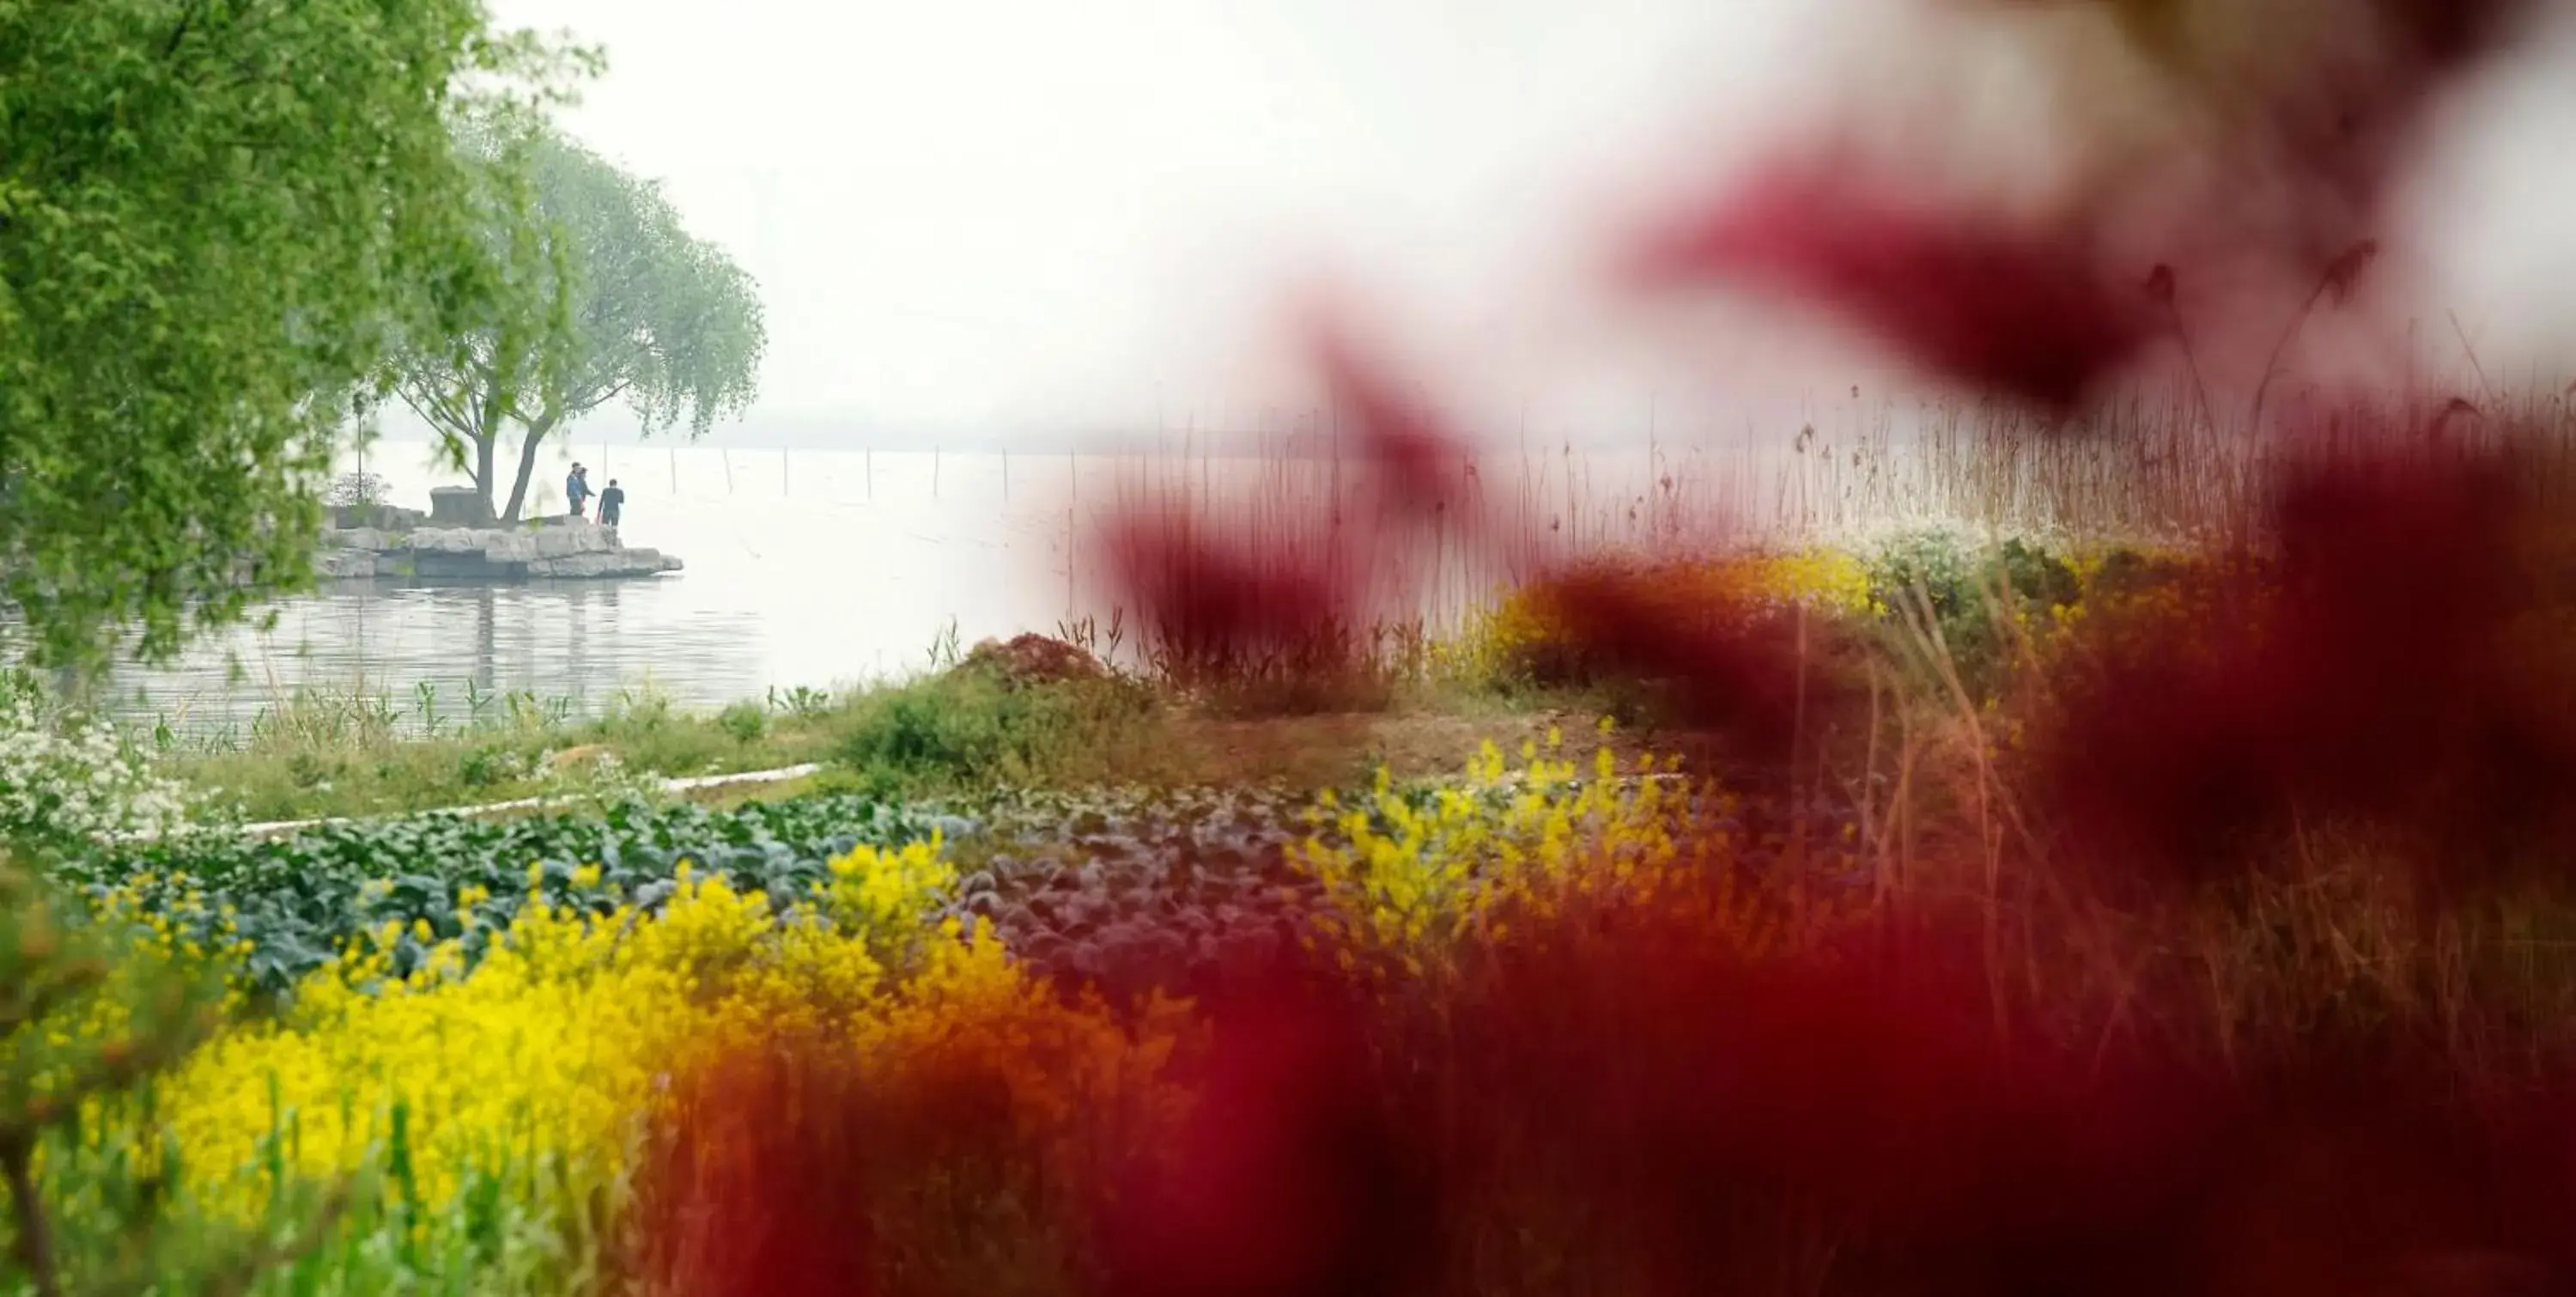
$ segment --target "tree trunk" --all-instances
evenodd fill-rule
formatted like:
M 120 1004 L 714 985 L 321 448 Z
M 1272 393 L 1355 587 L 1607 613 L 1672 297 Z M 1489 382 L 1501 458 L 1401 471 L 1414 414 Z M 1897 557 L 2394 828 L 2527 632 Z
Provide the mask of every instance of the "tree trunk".
M 53 1253 L 50 1224 L 39 1199 L 32 1171 L 33 1135 L 18 1131 L 0 1141 L 0 1173 L 4 1173 L 11 1198 L 15 1225 L 14 1255 L 41 1297 L 59 1297 L 61 1290 Z
M 533 471 L 535 459 L 544 438 L 554 425 L 555 420 L 550 417 L 542 417 L 530 424 L 524 438 L 513 488 L 506 511 L 500 519 L 506 524 L 520 521 Z
M 491 512 L 494 501 L 493 481 L 496 433 L 488 428 L 476 432 L 472 437 L 477 452 L 473 480 L 480 493 L 487 515 Z

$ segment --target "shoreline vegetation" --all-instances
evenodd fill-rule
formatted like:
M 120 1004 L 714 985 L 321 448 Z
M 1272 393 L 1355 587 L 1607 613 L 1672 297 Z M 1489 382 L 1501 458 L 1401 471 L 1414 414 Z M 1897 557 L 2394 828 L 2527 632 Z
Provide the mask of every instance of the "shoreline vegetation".
M 839 1270 L 908 1257 L 885 1291 L 1076 1291 L 1128 1228 L 1077 1203 L 1090 1175 L 1147 1149 L 1193 1149 L 1192 1104 L 1229 1101 L 1227 1014 L 1248 975 L 1325 960 L 1359 1043 L 1290 1037 L 1261 1072 L 1347 1087 L 1398 1124 L 1371 1135 L 1425 1173 L 1510 1191 L 1443 1208 L 1507 1259 L 1444 1259 L 1479 1274 L 1615 1273 L 1666 1246 L 1556 1208 L 1574 1184 L 1606 1206 L 1664 1191 L 1601 1175 L 1584 1140 L 1641 1148 L 1641 1129 L 1552 1134 L 1569 1095 L 1596 1085 L 1689 1087 L 1692 1031 L 1753 1032 L 1748 1089 L 1714 1118 L 1682 1091 L 1636 1090 L 1591 1116 L 1738 1140 L 1705 1122 L 1823 1094 L 1814 1151 L 1708 1176 L 1818 1175 L 1797 1193 L 1876 1195 L 1983 1173 L 1989 1114 L 1960 1093 L 2017 1103 L 2064 1051 L 2087 1103 L 2159 1067 L 2156 1093 L 2303 1086 L 2298 1069 L 2361 1056 L 2474 1096 L 2517 1096 L 2576 1054 L 2559 933 L 2576 924 L 2576 892 L 2543 877 L 2505 903 L 2424 901 L 2395 861 L 2411 842 L 2348 812 L 2202 849 L 2245 874 L 2178 895 L 2086 868 L 2052 799 L 2064 717 L 2126 699 L 2087 692 L 2135 659 L 2188 663 L 2232 652 L 2227 599 L 2275 599 L 2285 560 L 2248 495 L 2172 488 L 2201 540 L 2141 544 L 1984 525 L 1883 526 L 1835 544 L 1638 548 L 1513 584 L 1446 633 L 1318 622 L 1294 642 L 1217 644 L 1148 621 L 1113 648 L 1092 625 L 971 648 L 946 639 L 916 678 L 693 710 L 642 684 L 595 717 L 533 697 L 306 689 L 224 736 L 113 729 L 23 691 L 8 759 L 63 799 L 17 809 L 94 830 L 22 839 L 18 855 L 69 894 L 64 919 L 212 977 L 221 1020 L 137 1102 L 91 1102 L 76 1132 L 45 1135 L 45 1167 L 67 1202 L 130 1196 L 150 1173 L 101 1149 L 162 1148 L 172 1213 L 309 1238 L 267 1291 L 426 1289 L 683 1297 L 759 1290 L 796 1256 Z M 1799 688 L 1784 748 L 1761 748 L 1706 710 L 1702 660 L 1640 660 L 1583 630 L 1604 591 L 1646 601 L 1660 642 L 1769 644 Z M 1800 1225 L 1735 1222 L 1730 1264 L 1785 1267 L 1761 1291 L 1809 1291 Z M 1935 1134 L 1949 1163 L 1870 1160 L 1831 1131 L 1868 1113 Z M 1877 1004 L 1961 1054 L 1842 1057 L 1829 1041 L 1870 1039 Z M 1500 1183 L 1415 1139 L 1436 1129 L 1518 1151 Z M 665 795 L 658 779 L 813 764 L 799 779 Z M 1837 1222 L 1853 1248 L 1918 1249 L 1908 1215 Z M 1284 566 L 1309 560 L 1281 510 L 1233 515 Z M 2000 502 L 2092 481 L 2067 469 L 1987 478 Z M 243 821 L 346 816 L 345 821 L 250 839 Z M 1952 970 L 1974 987 L 1980 1021 L 1949 1022 Z M 440 808 L 535 796 L 548 803 L 468 818 Z M 861 1202 L 876 1232 L 843 1240 L 829 1222 Z M 2390 559 L 2395 597 L 2421 597 L 2425 575 Z M 1831 1178 L 1856 1159 L 1877 1168 L 1863 1189 Z M 2240 1131 L 2228 1146 L 2292 1157 Z
M 1569 458 L 1562 482 L 1531 474 L 1513 499 L 1489 499 L 1471 475 L 1458 489 L 1545 547 L 1503 558 L 1498 570 L 1436 563 L 1410 600 L 1433 616 L 1387 616 L 1368 628 L 1318 627 L 1312 642 L 1216 671 L 1247 678 L 1215 700 L 1176 687 L 1189 664 L 1157 660 L 1145 628 L 1093 621 L 1059 624 L 1052 636 L 1117 667 L 1124 687 L 1082 701 L 1098 747 L 1139 735 L 1138 725 L 1223 726 L 1268 712 L 1374 716 L 1398 730 L 1410 719 L 1587 710 L 1603 698 L 1552 695 L 1473 657 L 1493 634 L 1497 600 L 1573 551 L 1600 563 L 1687 564 L 1732 554 L 1807 555 L 1808 581 L 1840 580 L 1847 600 L 1862 570 L 1914 563 L 1954 583 L 2010 545 L 2044 568 L 2123 554 L 2162 557 L 2259 545 L 2260 484 L 2278 469 L 2283 448 L 2210 432 L 2179 399 L 2137 399 L 2106 411 L 2112 434 L 2082 440 L 2039 437 L 2003 412 L 1957 406 L 1936 411 L 1913 448 L 1895 450 L 1882 425 L 1847 444 L 1801 438 L 1790 466 L 1770 482 L 1727 486 L 1663 476 L 1653 499 L 1586 502 L 1581 460 Z M 631 771 L 681 778 L 830 761 L 854 736 L 928 702 L 975 714 L 994 704 L 919 677 L 868 686 L 800 687 L 693 711 L 643 681 L 622 689 L 594 716 L 576 718 L 569 702 L 522 693 L 444 692 L 426 680 L 400 694 L 361 685 L 280 690 L 251 724 L 212 735 L 177 733 L 164 718 L 153 744 L 185 782 L 236 796 L 254 821 L 391 813 L 543 795 L 564 765 L 604 754 Z M 2576 424 L 2568 394 L 2535 392 L 2466 417 L 2443 413 L 2432 437 L 2376 438 L 2359 424 L 2304 451 L 2330 459 L 2371 456 L 2418 468 L 2511 445 L 2544 467 L 2528 484 L 2556 508 L 2576 478 Z M 1340 510 L 1347 487 L 1301 463 L 1271 459 L 1229 534 L 1280 567 L 1295 567 L 1333 541 L 1291 522 Z M 1160 461 L 1118 484 L 1125 497 L 1165 488 L 1189 500 L 1194 461 Z M 1075 777 L 1078 758 L 1021 751 L 1013 776 Z M 1157 542 L 1185 544 L 1194 525 L 1187 511 L 1153 514 Z M 958 665 L 961 647 L 943 638 L 928 655 L 932 676 Z M 1139 776 L 1165 782 L 1190 776 L 1186 752 Z M 1939 596 L 1945 607 L 1976 601 L 1953 590 Z M 1749 515 L 1774 520 L 1750 533 L 1739 525 Z M 1230 757 L 1200 752 L 1214 772 Z
M 0 5 L 0 375 L 0 583 L 16 617 L 0 709 L 0 1296 L 981 1297 L 2038 1297 L 2489 1297 L 2576 1289 L 2576 389 L 2499 387 L 2455 314 L 2437 367 L 2373 268 L 2435 106 L 2542 31 L 2529 4 L 2115 5 L 2073 42 L 2046 16 L 2028 107 L 2073 90 L 2045 203 L 1990 202 L 1893 150 L 1813 148 L 1886 133 L 1835 110 L 1717 187 L 1687 180 L 1582 256 L 1617 284 L 1567 323 L 1623 336 L 1717 287 L 1799 304 L 1950 396 L 1801 405 L 1784 450 L 1662 437 L 1708 414 L 1647 400 L 1642 457 L 1539 427 L 1470 446 L 1345 298 L 1300 314 L 1320 412 L 1132 437 L 1011 527 L 1066 526 L 1064 626 L 969 648 L 947 637 L 917 678 L 689 708 L 642 684 L 596 716 L 543 696 L 311 687 L 223 734 L 107 716 L 111 658 L 163 663 L 313 582 L 321 523 L 383 495 L 339 464 L 396 401 L 432 429 L 481 517 L 551 511 L 539 462 L 612 401 L 645 432 L 697 439 L 755 408 L 769 328 L 757 283 L 643 178 L 559 126 L 603 52 L 495 22 L 482 0 Z M 1927 144 L 1977 151 L 1991 96 L 1958 117 L 1893 63 L 1871 73 Z M 900 506 L 995 528 L 935 447 Z M 693 789 L 669 780 L 758 767 L 811 774 Z M 863 450 L 839 494 L 880 500 L 879 459 Z M 1454 373 L 1488 397 L 1548 374 Z

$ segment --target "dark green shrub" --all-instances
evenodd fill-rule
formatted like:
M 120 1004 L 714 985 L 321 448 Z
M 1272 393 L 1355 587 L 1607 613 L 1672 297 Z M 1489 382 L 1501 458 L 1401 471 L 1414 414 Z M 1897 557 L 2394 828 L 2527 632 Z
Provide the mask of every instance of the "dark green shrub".
M 749 702 L 737 702 L 723 709 L 716 718 L 717 727 L 736 741 L 746 744 L 757 742 L 766 735 L 769 725 L 768 712 L 761 704 Z
M 2056 609 L 2073 605 L 2080 596 L 2080 582 L 2069 564 L 2039 545 L 2017 537 L 1986 547 L 1945 532 L 1925 531 L 1898 537 L 1870 555 L 1866 563 L 1872 600 L 1903 618 L 1927 606 L 1931 624 L 1963 684 L 1983 697 L 2000 688 L 2008 673 L 2014 637 L 2008 616 L 2018 616 L 2026 628 L 2044 622 Z
M 988 787 L 1003 783 L 1041 779 L 1086 756 L 1107 752 L 1120 728 L 1141 719 L 1153 704 L 1137 686 L 1112 680 L 1012 683 L 991 672 L 961 668 L 924 681 L 873 693 L 856 704 L 851 725 L 836 755 L 866 789 L 882 794 L 939 789 Z
M 457 772 L 459 781 L 464 787 L 478 789 L 494 787 L 525 778 L 528 773 L 527 763 L 519 753 L 502 747 L 483 745 L 468 751 L 459 758 Z

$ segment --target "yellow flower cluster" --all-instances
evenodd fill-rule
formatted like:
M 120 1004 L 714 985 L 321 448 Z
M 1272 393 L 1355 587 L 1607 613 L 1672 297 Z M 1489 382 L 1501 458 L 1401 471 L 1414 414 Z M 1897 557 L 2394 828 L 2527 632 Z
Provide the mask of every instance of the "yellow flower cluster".
M 2228 585 L 2226 578 L 2256 574 L 2229 571 L 2227 562 L 2180 550 L 2123 546 L 2116 550 L 2093 548 L 2071 552 L 2066 561 L 2078 580 L 2078 598 L 2054 608 L 2042 638 L 2043 647 L 2065 649 L 2075 644 L 2080 633 L 2096 652 L 2112 648 L 2160 653 L 2189 653 L 2205 648 L 2201 632 L 2244 616 L 2249 609 L 2221 607 L 2217 600 Z
M 1701 902 L 1715 901 L 1723 919 L 1718 936 L 1753 950 L 1787 939 L 1769 909 L 1739 890 L 1729 864 L 1740 844 L 1727 827 L 1736 808 L 1732 798 L 1682 780 L 1675 761 L 1641 755 L 1625 768 L 1606 742 L 1595 751 L 1586 780 L 1583 763 L 1564 756 L 1562 732 L 1551 730 L 1544 745 L 1524 743 L 1521 770 L 1509 769 L 1499 748 L 1488 740 L 1467 767 L 1465 783 L 1407 796 L 1382 773 L 1367 803 L 1347 808 L 1328 796 L 1310 816 L 1313 833 L 1291 849 L 1291 860 L 1320 881 L 1329 905 L 1318 926 L 1347 961 L 1365 953 L 1386 957 L 1413 977 L 1440 970 L 1472 940 L 1500 938 L 1513 917 L 1545 918 L 1573 905 L 1606 903 L 1651 906 L 1678 888 L 1689 887 Z
M 1840 550 L 1810 548 L 1776 553 L 1748 552 L 1714 559 L 1639 563 L 1612 568 L 1618 578 L 1686 617 L 1695 611 L 1800 605 L 1834 615 L 1860 615 L 1871 611 L 1869 579 L 1861 560 Z M 1534 662 L 1565 640 L 1566 622 L 1553 585 L 1544 581 L 1511 589 L 1456 636 L 1432 648 L 1433 667 L 1448 679 L 1485 684 L 1510 683 L 1526 679 Z
M 545 1216 L 595 1222 L 625 1199 L 656 1115 L 670 1112 L 701 1064 L 793 1037 L 868 1078 L 972 1077 L 1000 1093 L 1021 1146 L 1060 1159 L 1097 1158 L 1104 1142 L 1135 1148 L 1179 1113 L 1170 1071 L 1199 1041 L 1194 1006 L 1164 999 L 1114 1013 L 1095 997 L 1069 997 L 1023 973 L 991 934 L 934 919 L 933 902 L 956 878 L 936 840 L 842 857 L 812 896 L 774 898 L 682 872 L 662 906 L 548 904 L 535 885 L 513 924 L 470 961 L 462 941 L 435 942 L 427 924 L 374 931 L 302 984 L 282 1017 L 221 1033 L 156 1087 L 153 1143 L 182 1160 L 196 1198 L 219 1212 L 256 1217 L 282 1178 L 380 1170 L 423 1233 L 496 1184 Z M 1490 741 L 1468 762 L 1462 786 L 1402 790 L 1385 777 L 1356 806 L 1323 800 L 1294 859 L 1325 884 L 1322 937 L 1355 958 L 1436 976 L 1515 925 L 1591 903 L 1660 906 L 1669 896 L 1703 904 L 1739 846 L 1722 828 L 1733 804 L 1652 757 L 1623 762 L 1606 743 L 1587 763 L 1565 755 L 1561 733 L 1523 747 L 1517 770 Z M 1778 928 L 1779 911 L 1748 894 L 1719 937 L 1753 948 L 1799 938 Z M 579 869 L 576 888 L 600 888 L 599 871 Z M 187 927 L 160 915 L 163 942 Z M 398 965 L 396 948 L 427 951 Z
M 691 1060 L 785 1031 L 811 1030 L 848 1043 L 855 1056 L 892 1064 L 917 1050 L 986 1050 L 1029 1114 L 1063 1120 L 1087 1095 L 1158 1067 L 1169 1041 L 1136 1043 L 1104 1015 L 1063 1008 L 1019 973 L 990 934 L 930 922 L 927 899 L 954 874 L 932 842 L 881 852 L 863 847 L 838 862 L 821 897 L 781 902 L 686 874 L 656 915 L 621 906 L 602 915 L 549 906 L 536 896 L 470 973 L 457 943 L 438 944 L 410 974 L 396 977 L 387 956 L 399 933 L 390 928 L 306 982 L 283 1020 L 225 1035 L 199 1052 L 162 1088 L 160 1120 L 196 1171 L 258 1167 L 271 1152 L 291 1171 L 330 1176 L 383 1160 L 399 1125 L 405 1192 L 423 1203 L 447 1202 L 473 1175 L 513 1177 L 544 1167 L 553 1186 L 580 1202 L 624 1176 L 655 1095 Z M 243 1176 L 231 1206 L 256 1210 L 261 1185 Z M 910 961 L 897 978 L 886 952 Z

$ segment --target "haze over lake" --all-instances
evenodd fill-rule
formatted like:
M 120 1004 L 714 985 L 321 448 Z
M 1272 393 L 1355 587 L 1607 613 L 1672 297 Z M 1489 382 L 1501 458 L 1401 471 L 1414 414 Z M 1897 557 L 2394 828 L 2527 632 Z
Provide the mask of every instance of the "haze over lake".
M 280 601 L 273 630 L 242 628 L 197 642 L 170 668 L 119 667 L 115 679 L 118 712 L 201 734 L 242 726 L 302 685 L 381 693 L 417 709 L 425 685 L 442 715 L 459 715 L 474 697 L 524 690 L 588 713 L 647 683 L 685 705 L 710 707 L 802 686 L 822 688 L 918 671 L 951 628 L 960 644 L 1027 631 L 1053 633 L 1073 617 L 1111 612 L 1090 588 L 1100 561 L 1077 540 L 1101 514 L 1154 482 L 1222 501 L 1283 470 L 1275 459 L 1163 456 L 793 450 L 702 444 L 627 446 L 552 446 L 532 483 L 532 513 L 560 513 L 564 471 L 577 456 L 600 487 L 614 477 L 628 492 L 621 539 L 681 556 L 687 569 L 655 579 L 473 587 L 351 583 Z M 1534 489 L 1584 532 L 1609 539 L 1645 524 L 1627 516 L 1658 474 L 1678 477 L 1704 501 L 1728 454 L 1701 448 L 1479 455 L 1486 491 Z M 363 457 L 364 470 L 388 479 L 391 503 L 421 508 L 431 486 L 461 483 L 418 442 L 380 442 Z M 1477 592 L 1452 582 L 1430 613 L 1454 616 Z M 1321 483 L 1333 470 L 1318 462 L 1297 470 Z
M 245 627 L 198 641 L 169 668 L 120 667 L 114 678 L 119 713 L 205 735 L 243 726 L 301 686 L 384 695 L 418 715 L 426 689 L 439 715 L 455 717 L 475 698 L 523 691 L 587 714 L 646 684 L 689 708 L 884 679 L 929 667 L 934 646 L 1113 619 L 1095 526 L 1117 508 L 1177 503 L 1248 540 L 1277 541 L 1285 519 L 1324 516 L 1362 480 L 1357 455 L 1335 456 L 1330 438 L 1242 435 L 1210 455 L 1206 436 L 1175 432 L 1123 438 L 1120 452 L 807 449 L 684 441 L 555 443 L 531 481 L 530 515 L 560 514 L 564 472 L 578 458 L 599 488 L 615 478 L 628 493 L 620 539 L 680 556 L 686 570 L 657 578 L 475 587 L 346 582 L 278 602 L 273 631 Z M 1856 398 L 1766 422 L 1644 439 L 1485 438 L 1471 443 L 1469 488 L 1555 554 L 1686 543 L 1797 526 L 1901 526 L 1938 519 L 1920 435 L 1958 413 Z M 1435 538 L 1429 551 L 1373 556 L 1420 591 L 1402 597 L 1434 630 L 1453 625 L 1536 559 L 1526 552 L 1481 570 Z M 420 441 L 385 440 L 342 464 L 386 479 L 391 503 L 422 508 L 432 487 L 465 483 Z M 2049 513 L 2031 460 L 1996 476 L 2018 527 Z M 2099 521 L 2137 488 L 2119 457 L 2092 457 L 2102 474 L 2081 506 Z

